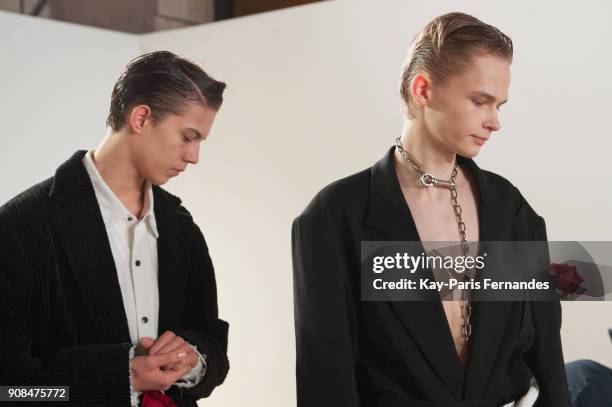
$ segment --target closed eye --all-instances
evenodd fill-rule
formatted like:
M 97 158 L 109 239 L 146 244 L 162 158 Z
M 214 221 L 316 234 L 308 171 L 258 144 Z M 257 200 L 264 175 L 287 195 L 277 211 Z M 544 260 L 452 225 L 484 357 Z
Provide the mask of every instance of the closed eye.
M 473 103 L 477 106 L 482 106 L 484 103 L 478 100 L 474 99 L 472 99 Z

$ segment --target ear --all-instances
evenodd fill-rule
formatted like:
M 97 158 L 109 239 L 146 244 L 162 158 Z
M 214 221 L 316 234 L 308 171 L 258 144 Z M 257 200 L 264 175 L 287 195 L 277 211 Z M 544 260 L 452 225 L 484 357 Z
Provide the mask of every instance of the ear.
M 426 72 L 421 72 L 416 75 L 413 79 L 410 88 L 415 107 L 419 110 L 427 106 L 430 102 L 431 78 L 430 74 Z
M 131 131 L 134 133 L 140 134 L 148 121 L 150 122 L 152 119 L 152 113 L 150 107 L 146 105 L 140 105 L 133 107 L 130 114 L 128 123 Z

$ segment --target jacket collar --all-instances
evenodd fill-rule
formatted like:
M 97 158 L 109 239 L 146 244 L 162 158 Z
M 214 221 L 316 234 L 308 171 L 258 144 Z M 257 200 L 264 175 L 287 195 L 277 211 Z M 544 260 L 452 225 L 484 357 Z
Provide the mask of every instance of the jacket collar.
M 369 204 L 364 223 L 370 227 L 384 233 L 389 237 L 397 235 L 409 235 L 418 237 L 416 226 L 404 197 L 395 171 L 394 156 L 395 147 L 392 147 L 383 158 L 371 168 L 371 179 Z M 457 155 L 458 165 L 466 168 L 476 181 L 478 196 L 477 202 L 479 221 L 479 235 L 481 241 L 508 240 L 506 230 L 497 227 L 501 219 L 500 218 L 511 219 L 513 215 L 507 204 L 503 200 L 491 181 L 472 159 Z
M 86 169 L 82 162 L 83 158 L 87 152 L 86 150 L 77 150 L 69 159 L 59 166 L 55 173 L 49 195 L 50 198 L 62 206 L 67 207 L 77 205 L 84 200 L 89 200 L 95 196 L 94 189 L 92 185 Z M 161 199 L 166 201 L 165 206 L 172 208 L 178 207 L 181 203 L 181 199 L 153 184 L 152 188 L 155 200 Z
M 470 341 L 470 348 L 467 369 L 463 369 L 459 361 L 448 326 L 440 298 L 436 295 L 428 301 L 411 302 L 393 301 L 388 303 L 411 332 L 442 380 L 456 399 L 476 399 L 482 397 L 503 332 L 514 303 L 504 302 L 473 303 L 472 320 L 473 331 Z M 395 147 L 392 147 L 383 158 L 371 168 L 371 179 L 369 200 L 364 222 L 366 226 L 383 233 L 388 241 L 420 241 L 416 225 L 402 192 L 395 170 L 394 155 Z M 508 233 L 511 229 L 513 214 L 485 172 L 479 168 L 473 160 L 462 156 L 457 156 L 458 164 L 468 170 L 474 177 L 478 193 L 477 205 L 478 209 L 480 241 L 510 240 Z M 426 276 L 433 279 L 433 274 L 428 270 Z
M 108 343 L 130 342 L 129 331 L 115 265 L 105 227 L 92 184 L 82 161 L 86 151 L 80 149 L 57 169 L 49 194 L 51 201 L 49 212 L 50 221 L 58 241 L 63 248 L 82 295 L 86 310 L 100 340 Z M 159 330 L 171 325 L 172 318 L 176 315 L 177 299 L 179 298 L 178 277 L 175 272 L 178 256 L 177 238 L 178 222 L 177 209 L 182 201 L 157 186 L 153 186 L 155 205 L 154 209 L 160 236 L 158 243 L 160 305 Z

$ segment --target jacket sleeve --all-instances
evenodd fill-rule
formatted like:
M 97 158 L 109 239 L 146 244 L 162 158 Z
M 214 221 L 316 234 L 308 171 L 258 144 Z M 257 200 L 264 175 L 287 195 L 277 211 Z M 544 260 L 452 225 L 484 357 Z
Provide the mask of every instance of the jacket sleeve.
M 183 316 L 180 327 L 175 333 L 196 347 L 202 355 L 206 355 L 207 367 L 206 373 L 200 382 L 192 387 L 179 389 L 174 385 L 172 389 L 181 393 L 183 397 L 190 397 L 196 400 L 210 395 L 215 387 L 223 383 L 229 370 L 229 363 L 227 355 L 228 331 L 228 323 L 218 318 L 217 290 L 214 269 L 204 237 L 197 225 L 193 224 L 194 232 L 191 249 L 193 260 L 189 271 Z
M 533 301 L 529 304 L 532 314 L 532 318 L 535 330 L 535 338 L 531 349 L 526 353 L 525 358 L 531 369 L 537 382 L 539 390 L 539 395 L 534 407 L 570 407 L 560 333 L 561 323 L 561 302 L 557 299 L 553 301 Z M 524 202 L 524 210 L 528 213 L 531 220 L 533 233 L 530 240 L 537 241 L 547 241 L 546 229 L 544 219 L 539 216 Z
M 342 243 L 337 233 L 316 205 L 312 205 L 292 223 L 292 251 L 294 282 L 294 307 L 296 342 L 297 407 L 324 407 L 328 406 L 357 407 L 359 403 L 356 381 L 356 315 L 354 295 L 352 293 L 348 269 Z
M 32 307 L 39 304 L 44 306 L 44 298 L 37 296 L 36 283 L 43 276 L 35 276 L 29 260 L 33 253 L 26 253 L 14 228 L 9 225 L 6 216 L 0 216 L 0 385 L 32 385 L 69 386 L 70 403 L 100 405 L 130 405 L 129 368 L 129 351 L 132 345 L 127 343 L 101 344 L 63 348 L 51 355 L 32 355 L 32 338 L 29 326 L 29 317 Z

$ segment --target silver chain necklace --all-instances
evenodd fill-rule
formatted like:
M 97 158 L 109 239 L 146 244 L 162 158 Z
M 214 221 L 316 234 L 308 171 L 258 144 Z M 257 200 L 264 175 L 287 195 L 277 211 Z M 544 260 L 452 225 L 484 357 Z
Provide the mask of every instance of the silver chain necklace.
M 423 170 L 412 160 L 411 160 L 401 144 L 399 137 L 395 139 L 396 147 L 400 154 L 413 170 L 419 174 L 421 184 L 426 187 L 438 186 L 438 185 L 446 187 L 450 189 L 451 201 L 458 226 L 459 233 L 461 238 L 461 249 L 465 258 L 469 253 L 469 247 L 467 237 L 466 226 L 462 219 L 462 209 L 457 200 L 456 178 L 457 174 L 457 160 L 455 162 L 450 180 L 442 180 Z M 461 293 L 462 306 L 461 311 L 463 322 L 461 329 L 462 345 L 468 342 L 472 332 L 471 321 L 471 315 L 472 311 L 471 300 L 471 290 L 463 289 Z M 464 282 L 468 281 L 470 276 L 467 269 L 464 273 Z

